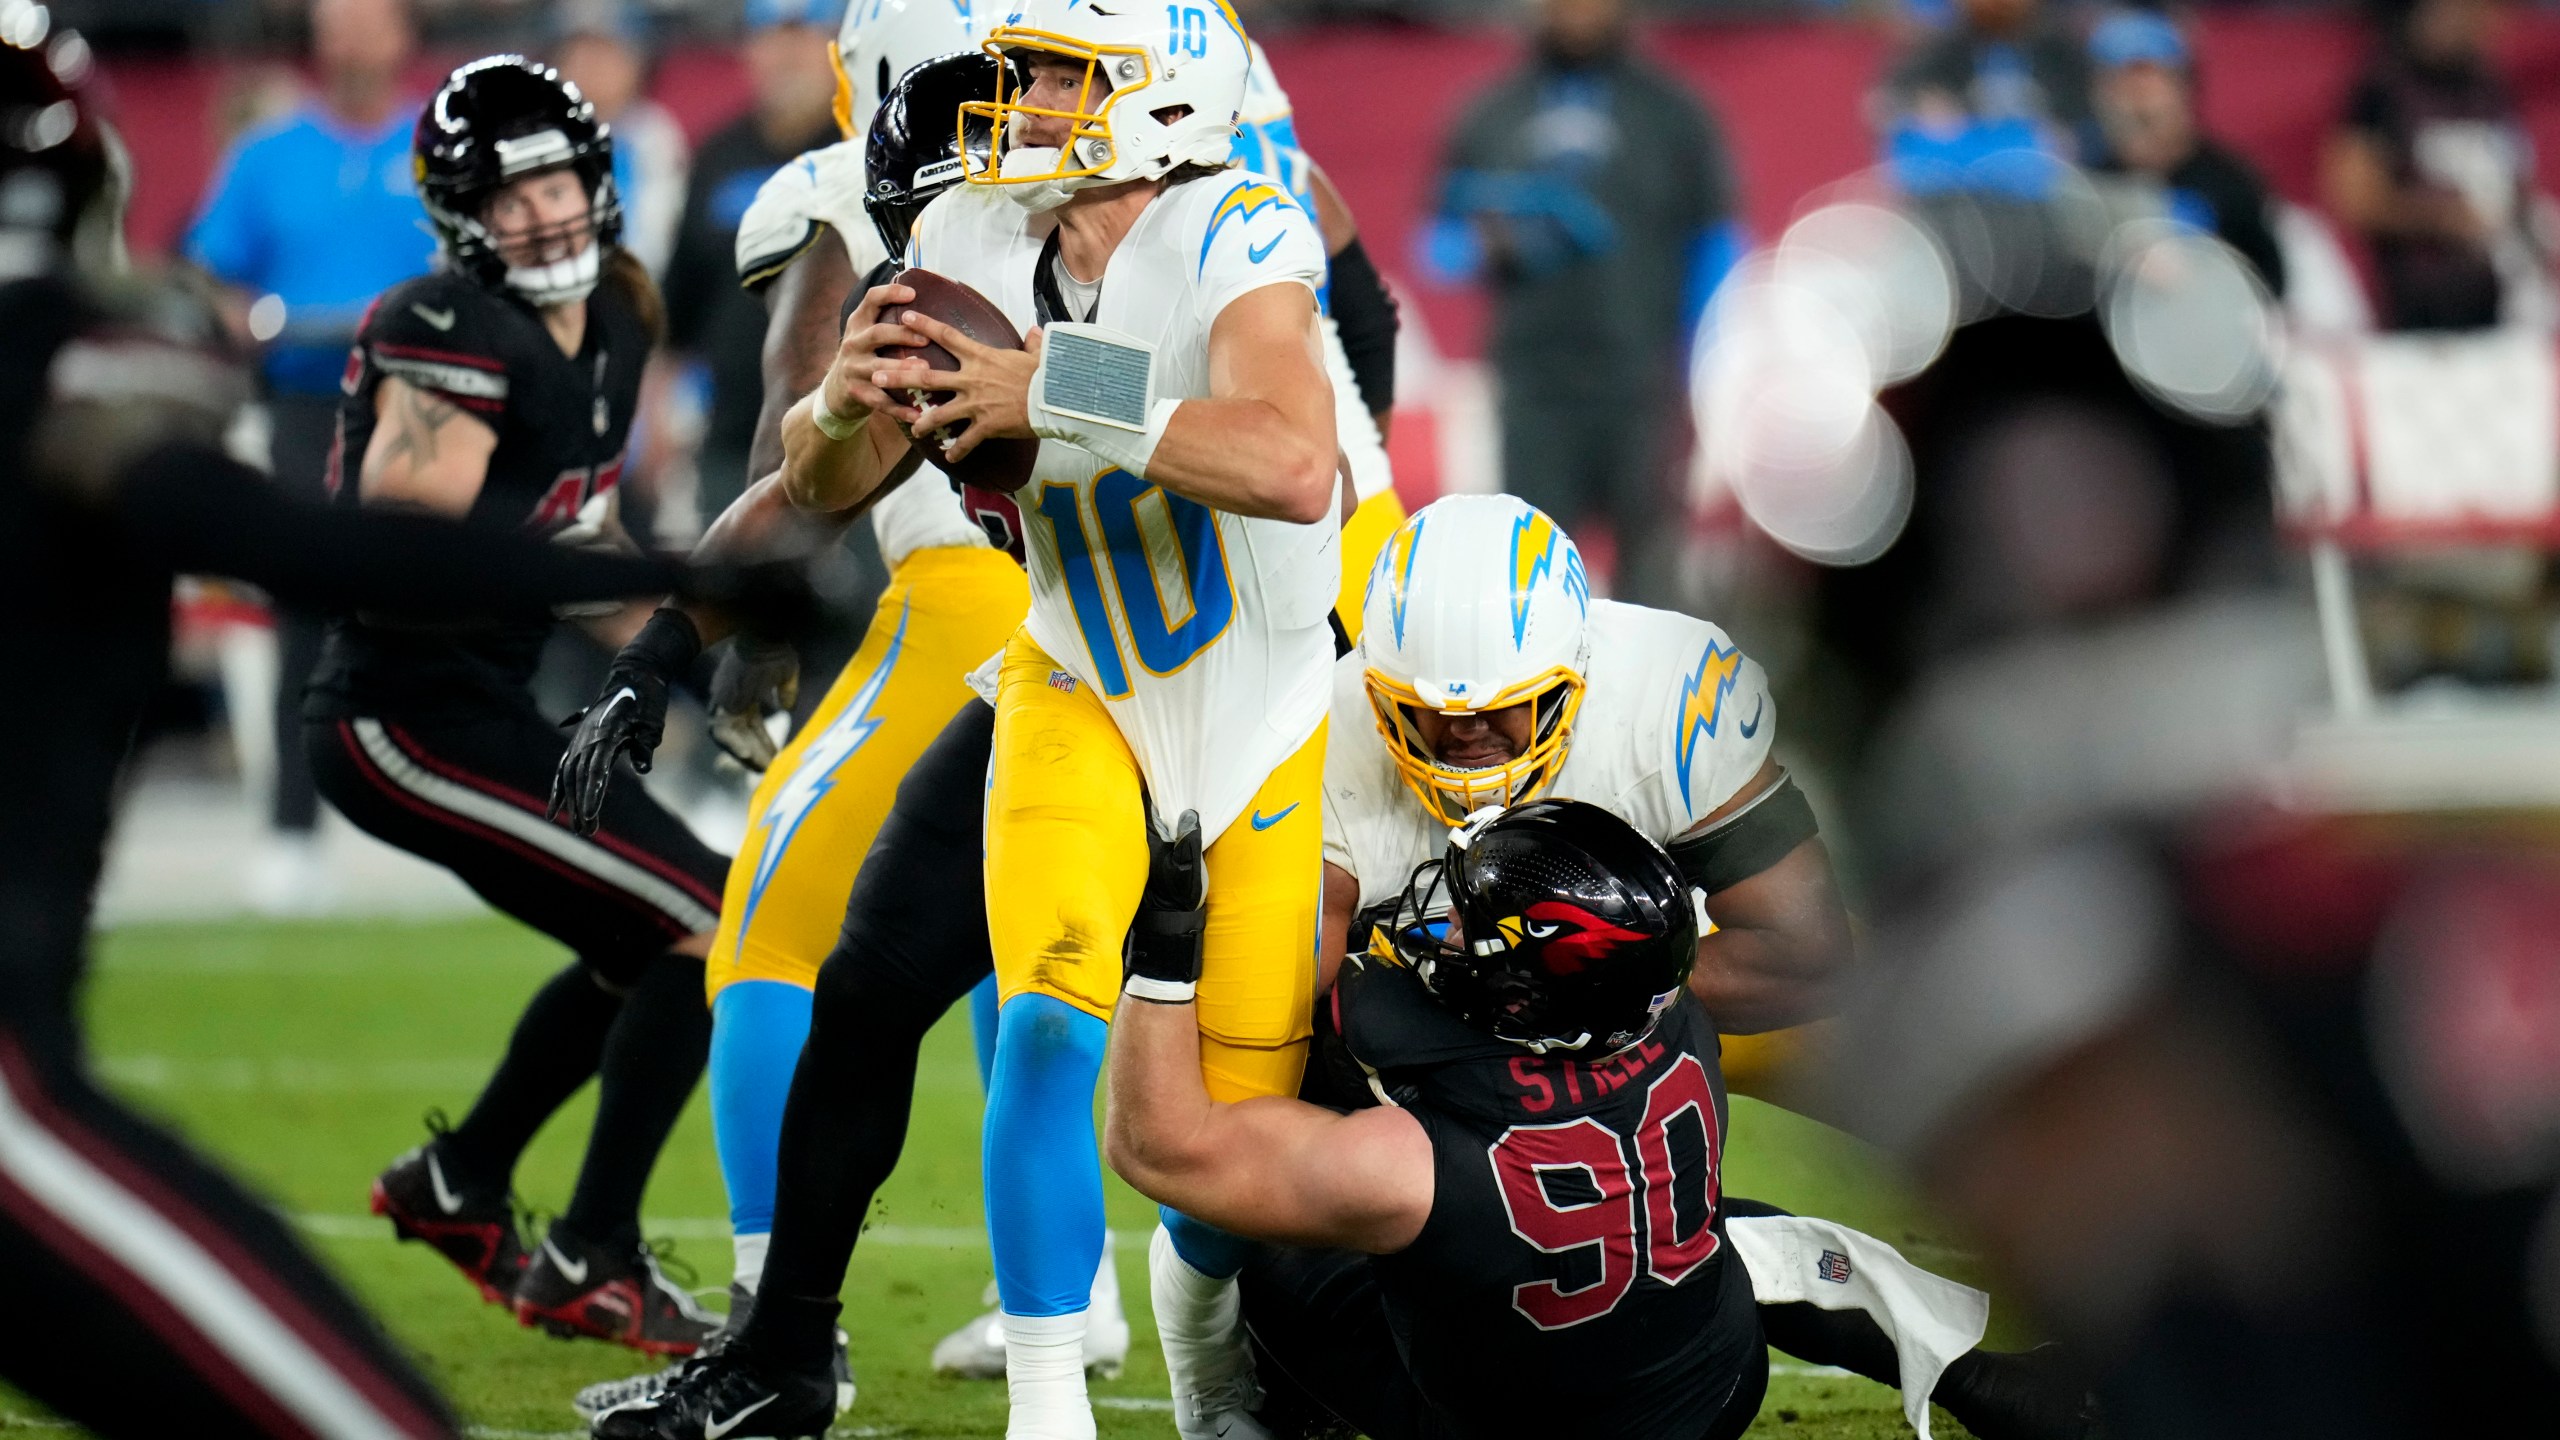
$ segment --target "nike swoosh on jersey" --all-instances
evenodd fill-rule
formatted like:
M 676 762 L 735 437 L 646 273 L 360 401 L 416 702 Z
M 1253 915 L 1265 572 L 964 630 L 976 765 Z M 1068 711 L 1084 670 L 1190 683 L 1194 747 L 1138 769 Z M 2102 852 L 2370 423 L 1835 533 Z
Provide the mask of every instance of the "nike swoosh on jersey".
M 422 304 L 412 304 L 411 309 L 420 319 L 439 331 L 450 331 L 456 322 L 457 314 L 454 309 L 433 310 Z
M 705 1440 L 722 1440 L 747 1419 L 773 1402 L 778 1396 L 768 1395 L 753 1404 L 745 1407 L 724 1418 L 714 1419 L 706 1417 L 704 1431 Z
M 572 1285 L 583 1284 L 588 1274 L 589 1266 L 586 1261 L 580 1260 L 574 1263 L 561 1253 L 547 1234 L 542 1243 L 542 1247 L 554 1265 Z
M 1739 725 L 1739 734 L 1746 740 L 1754 737 L 1765 713 L 1766 695 L 1763 694 L 1751 720 Z
M 1274 236 L 1261 246 L 1248 246 L 1248 258 L 1252 263 L 1259 264 L 1282 242 L 1283 236 Z
M 451 1189 L 442 1174 L 440 1165 L 435 1155 L 431 1151 L 426 1157 L 432 1189 L 439 1207 L 447 1215 L 458 1213 L 463 1204 L 462 1198 Z
M 1251 815 L 1249 823 L 1252 829 L 1258 832 L 1267 830 L 1284 820 L 1299 807 L 1299 803 L 1294 803 L 1276 814 L 1266 818 L 1258 810 Z

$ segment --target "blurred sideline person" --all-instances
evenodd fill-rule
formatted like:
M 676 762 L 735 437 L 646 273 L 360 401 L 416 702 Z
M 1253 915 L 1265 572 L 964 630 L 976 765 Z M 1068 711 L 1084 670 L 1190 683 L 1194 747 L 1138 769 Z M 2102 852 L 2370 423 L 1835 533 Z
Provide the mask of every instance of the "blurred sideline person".
M 2065 161 L 2082 163 L 2095 147 L 2088 57 L 2076 35 L 2042 0 L 1957 0 L 1952 24 L 1918 34 L 1911 49 L 1896 62 L 1884 84 L 1887 155 L 1900 181 L 1915 191 L 1982 183 L 1986 176 L 1965 174 L 1981 158 L 2005 150 L 2039 151 Z
M 699 1365 L 683 1393 L 598 1428 L 617 1434 L 667 1434 L 776 1393 L 782 1414 L 819 1423 L 822 1368 L 857 1230 L 903 1146 L 915 1051 L 927 1028 L 974 982 L 982 1080 L 992 1059 L 996 1022 L 983 906 L 946 891 L 919 907 L 916 892 L 967 871 L 982 843 L 974 817 L 990 744 L 984 706 L 969 698 L 922 761 L 899 753 L 907 710 L 874 693 L 872 656 L 912 628 L 923 640 L 967 611 L 957 583 L 981 572 L 918 567 L 910 606 L 882 605 L 867 652 L 844 671 L 799 737 L 775 759 L 764 716 L 796 686 L 794 656 L 738 646 L 713 686 L 717 734 L 751 767 L 772 762 L 751 809 L 749 865 L 736 866 L 711 969 L 716 993 L 712 1088 L 742 1279 L 770 1265 L 759 1308 L 719 1360 Z M 993 59 L 967 49 L 912 68 L 907 57 L 958 48 L 939 4 L 892 2 L 855 12 L 840 43 L 853 115 L 873 114 L 866 140 L 818 150 L 771 179 L 740 230 L 739 274 L 772 305 L 760 468 L 784 408 L 823 378 L 838 341 L 846 286 L 872 256 L 901 250 L 917 210 L 957 177 L 953 106 L 993 93 Z M 1296 144 L 1287 100 L 1256 54 L 1239 155 L 1258 155 L 1304 186 L 1332 247 L 1327 356 L 1337 395 L 1337 428 L 1361 502 L 1348 527 L 1337 614 L 1354 635 L 1368 555 L 1400 516 L 1379 439 L 1363 427 L 1392 408 L 1395 309 L 1330 186 Z M 985 542 L 1019 557 L 1023 523 L 1010 498 L 973 490 L 956 506 L 940 476 L 928 472 L 882 501 L 873 521 L 892 557 L 945 506 L 984 527 Z M 1094 1282 L 1084 1356 L 1088 1369 L 1116 1372 L 1128 1345 L 1108 1240 Z M 1000 1310 L 972 1321 L 934 1347 L 936 1370 L 995 1379 L 1005 1372 Z M 578 1399 L 584 1414 L 658 1392 L 663 1374 L 592 1387 Z M 767 481 L 731 510 L 737 522 L 779 498 Z M 760 886 L 764 931 L 750 929 L 739 890 Z M 859 884 L 835 856 L 872 848 Z M 883 75 L 899 76 L 881 103 L 872 88 Z M 1008 599 L 1017 623 L 1028 594 Z M 878 809 L 896 791 L 884 826 Z
M 375 1180 L 372 1205 L 406 1238 L 427 1241 L 525 1324 L 617 1341 L 651 1353 L 691 1353 L 716 1322 L 663 1276 L 640 1234 L 638 1206 L 651 1168 L 702 1067 L 710 1026 L 699 987 L 728 863 L 641 791 L 625 790 L 584 838 L 549 823 L 544 797 L 566 742 L 526 689 L 554 616 L 521 612 L 475 628 L 420 627 L 359 609 L 336 619 L 307 709 L 314 772 L 333 805 L 373 836 L 448 868 L 497 908 L 561 942 L 577 957 L 533 996 L 492 1078 L 458 1127 L 430 1115 L 431 1138 Z M 383 295 L 351 356 L 335 490 L 342 505 L 409 508 L 527 530 L 560 543 L 630 550 L 615 513 L 627 434 L 659 315 L 655 288 L 619 238 L 609 132 L 554 70 L 498 55 L 456 69 L 418 118 L 415 146 L 423 203 L 445 253 L 445 269 Z M 571 1201 L 530 1255 L 517 1234 L 509 1190 L 515 1163 L 542 1124 L 592 1076 L 600 1101 Z M 610 645 L 629 639 L 646 607 L 569 612 Z
M 1532 58 L 1476 98 L 1446 143 L 1434 221 L 1426 234 L 1425 267 L 1451 283 L 1482 277 L 1492 297 L 1489 357 L 1505 393 L 1501 439 L 1502 488 L 1591 535 L 1606 537 L 1600 587 L 1636 600 L 1657 600 L 1669 593 L 1680 503 L 1673 488 L 1688 340 L 1716 284 L 1745 251 L 1734 168 L 1718 124 L 1686 87 L 1643 60 L 1629 39 L 1622 0 L 1539 0 Z M 1556 338 L 1575 335 L 1581 351 L 1572 365 L 1556 364 Z
M 341 371 L 365 307 L 386 288 L 428 269 L 434 242 L 419 231 L 408 144 L 410 112 L 398 87 L 415 45 L 406 0 L 317 0 L 310 8 L 312 55 L 319 88 L 284 117 L 253 128 L 224 158 L 182 246 L 188 259 L 223 284 L 236 332 L 261 339 L 274 481 L 296 498 L 321 499 L 336 422 Z M 317 852 L 318 803 L 302 739 L 301 694 L 319 654 L 325 619 L 286 608 L 276 614 L 280 652 L 272 845 L 257 858 L 250 877 L 252 903 L 273 913 L 325 908 L 332 881 Z
M 2193 90 L 2192 62 L 2185 38 L 2171 21 L 2156 12 L 2124 9 L 2106 17 L 2092 30 L 2088 49 L 2095 69 L 2094 108 L 2102 147 L 2096 168 L 2143 177 L 2157 185 L 2170 216 L 2198 230 L 2218 236 L 2249 260 L 2273 296 L 2282 299 L 2286 286 L 2285 260 L 2275 232 L 2274 197 L 2255 168 L 2239 154 L 2202 133 Z
M 622 0 L 571 0 L 557 8 L 554 65 L 596 107 L 599 120 L 613 129 L 616 186 L 626 214 L 626 246 L 653 276 L 663 279 L 670 262 L 687 189 L 689 146 L 676 118 L 647 94 L 652 65 L 645 18 Z
M 2490 62 L 2489 46 L 2502 14 L 2500 0 L 2394 0 L 2380 7 L 2384 33 L 2373 60 L 2353 90 L 2324 155 L 2323 196 L 2332 215 L 2370 245 L 2386 330 L 2461 330 L 2552 321 L 2548 238 L 2534 233 L 2532 147 L 2515 97 Z
M 704 139 L 694 158 L 666 285 L 669 344 L 708 367 L 710 387 L 709 412 L 697 461 L 697 513 L 707 520 L 725 510 L 762 471 L 749 468 L 758 423 L 765 312 L 737 286 L 733 255 L 740 224 L 762 184 L 796 157 L 844 138 L 835 111 L 835 69 L 829 46 L 847 7 L 843 0 L 751 0 L 745 11 L 746 36 L 742 49 L 749 84 L 748 109 Z
M 244 578 L 295 604 L 376 607 L 424 620 L 661 591 L 680 578 L 660 561 L 576 552 L 529 537 L 427 517 L 325 507 L 291 498 L 221 453 L 220 438 L 251 386 L 222 354 L 216 317 L 194 300 L 115 273 L 116 214 L 103 122 L 45 61 L 43 21 L 12 0 L 0 15 L 0 267 L 0 535 L 0 589 L 18 623 L 17 658 L 61 687 L 45 707 L 8 706 L 0 738 L 23 765 L 0 801 L 0 1269 L 10 1276 L 12 1314 L 0 1374 L 88 1434 L 166 1436 L 176 1416 L 189 1436 L 444 1437 L 462 1433 L 441 1398 L 279 1216 L 177 1140 L 107 1097 L 91 1080 L 75 1008 L 86 963 L 87 924 L 121 768 L 146 705 L 167 677 L 171 580 L 177 571 Z M 41 131 L 23 121 L 37 113 L 59 118 Z

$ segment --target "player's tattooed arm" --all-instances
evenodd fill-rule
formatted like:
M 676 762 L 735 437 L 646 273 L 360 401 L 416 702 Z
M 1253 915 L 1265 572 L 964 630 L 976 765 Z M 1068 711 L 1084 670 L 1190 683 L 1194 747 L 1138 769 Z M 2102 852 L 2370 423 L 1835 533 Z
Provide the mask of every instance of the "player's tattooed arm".
M 1765 869 L 1710 893 L 1706 907 L 1717 928 L 1701 939 L 1689 987 L 1726 1034 L 1760 1033 L 1816 1020 L 1832 1013 L 1854 952 L 1851 928 L 1826 848 L 1818 836 L 1805 839 Z M 1691 832 L 1708 830 L 1784 779 L 1784 772 L 1772 759 L 1735 795 Z
M 1112 1027 L 1106 1151 L 1114 1170 L 1142 1193 L 1204 1222 L 1248 1238 L 1390 1253 L 1411 1244 L 1430 1215 L 1436 1182 L 1430 1141 L 1418 1121 L 1401 1109 L 1380 1107 L 1342 1114 L 1289 1097 L 1263 1096 L 1232 1104 L 1212 1100 L 1201 1077 L 1196 1006 L 1124 997 Z
M 394 376 L 384 380 L 374 395 L 377 421 L 359 471 L 360 498 L 368 505 L 404 505 L 454 517 L 468 515 L 485 479 L 487 463 L 498 441 L 491 426 L 446 400 Z

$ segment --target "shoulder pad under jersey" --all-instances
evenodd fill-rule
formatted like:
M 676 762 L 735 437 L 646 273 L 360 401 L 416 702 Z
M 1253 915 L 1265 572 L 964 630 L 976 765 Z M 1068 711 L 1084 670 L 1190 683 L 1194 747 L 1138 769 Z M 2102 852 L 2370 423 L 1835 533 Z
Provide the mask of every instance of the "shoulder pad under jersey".
M 830 229 L 837 232 L 860 272 L 876 261 L 881 247 L 875 230 L 861 204 L 864 175 L 861 141 L 848 140 L 804 153 L 781 167 L 761 185 L 739 224 L 735 245 L 735 257 L 741 285 L 752 292 L 769 283 Z
M 510 372 L 522 354 L 525 327 L 508 311 L 511 303 L 457 273 L 438 272 L 396 285 L 377 300 L 362 324 L 358 342 L 374 368 L 483 416 L 503 412 L 510 391 Z

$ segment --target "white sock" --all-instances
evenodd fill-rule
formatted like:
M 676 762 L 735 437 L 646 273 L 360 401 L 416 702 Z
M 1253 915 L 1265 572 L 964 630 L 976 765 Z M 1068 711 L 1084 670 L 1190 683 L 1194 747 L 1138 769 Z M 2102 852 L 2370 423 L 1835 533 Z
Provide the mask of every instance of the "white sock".
M 1081 1311 L 1065 1315 L 1031 1317 L 1002 1313 L 1010 1410 L 1006 1440 L 1095 1440 L 1096 1426 L 1087 1396 L 1083 1362 L 1083 1341 L 1087 1315 Z
M 1159 1224 L 1151 1238 L 1149 1250 L 1151 1299 L 1173 1395 L 1179 1399 L 1252 1372 L 1252 1359 L 1240 1321 L 1240 1302 L 1235 1280 L 1209 1277 L 1180 1257 L 1168 1230 Z
M 1101 1257 L 1091 1290 L 1089 1314 L 1106 1314 L 1115 1318 L 1122 1315 L 1121 1285 L 1116 1270 L 1116 1241 L 1110 1232 L 1106 1231 Z
M 770 1233 L 733 1233 L 733 1283 L 752 1295 L 757 1291 L 770 1243 Z

